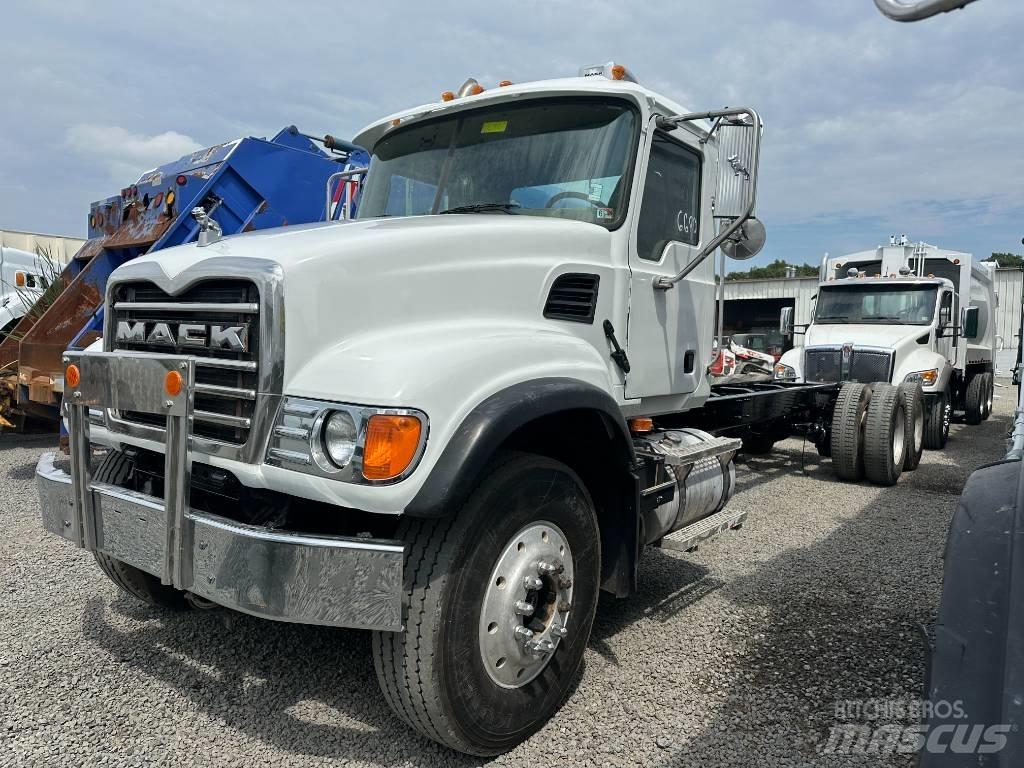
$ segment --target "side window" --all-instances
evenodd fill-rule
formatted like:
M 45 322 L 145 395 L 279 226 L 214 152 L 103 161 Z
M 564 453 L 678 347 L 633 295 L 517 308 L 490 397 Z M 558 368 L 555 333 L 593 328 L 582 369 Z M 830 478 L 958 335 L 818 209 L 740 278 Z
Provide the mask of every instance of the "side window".
M 660 260 L 666 244 L 672 241 L 693 245 L 699 243 L 700 199 L 700 158 L 697 153 L 661 134 L 655 134 L 645 182 L 642 206 L 638 222 L 637 251 L 641 258 L 656 261 Z
M 939 313 L 939 327 L 948 325 L 952 323 L 953 301 L 952 293 L 948 291 L 943 291 Z

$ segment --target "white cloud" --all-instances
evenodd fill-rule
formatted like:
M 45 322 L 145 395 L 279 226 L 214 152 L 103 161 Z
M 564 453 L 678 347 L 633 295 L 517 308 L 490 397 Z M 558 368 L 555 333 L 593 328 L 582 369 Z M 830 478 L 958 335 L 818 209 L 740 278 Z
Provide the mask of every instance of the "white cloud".
M 202 148 L 201 144 L 189 136 L 173 131 L 169 131 L 149 136 L 132 132 L 122 127 L 91 124 L 75 124 L 66 131 L 65 147 L 85 160 L 104 166 L 112 178 L 124 183 L 127 178 L 133 180 L 145 171 Z

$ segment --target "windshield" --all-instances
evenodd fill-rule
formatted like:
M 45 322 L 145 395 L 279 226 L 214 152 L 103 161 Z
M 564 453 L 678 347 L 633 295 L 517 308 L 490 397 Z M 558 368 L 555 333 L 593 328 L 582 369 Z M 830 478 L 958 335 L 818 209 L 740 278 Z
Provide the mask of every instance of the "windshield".
M 932 322 L 936 305 L 937 286 L 879 285 L 866 284 L 857 286 L 823 287 L 819 293 L 814 321 L 821 324 L 838 323 L 860 323 L 928 325 Z
M 613 228 L 623 221 L 628 194 L 628 176 L 637 135 L 635 112 L 621 100 L 585 99 L 545 99 L 510 105 L 505 103 L 471 110 L 397 130 L 377 143 L 360 201 L 358 218 L 455 213 L 525 214 L 574 219 Z

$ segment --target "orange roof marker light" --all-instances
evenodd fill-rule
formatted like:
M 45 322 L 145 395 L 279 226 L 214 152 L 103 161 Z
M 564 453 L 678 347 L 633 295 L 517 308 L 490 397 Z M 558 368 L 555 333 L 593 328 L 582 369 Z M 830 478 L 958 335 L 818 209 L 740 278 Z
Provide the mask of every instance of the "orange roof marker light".
M 455 94 L 451 91 L 446 91 L 441 94 L 441 100 L 444 102 L 452 101 L 456 98 Z
M 484 89 L 476 79 L 471 77 L 466 80 L 460 87 L 457 92 L 457 97 L 461 98 L 482 93 Z
M 581 67 L 577 75 L 584 78 L 593 77 L 603 77 L 610 80 L 632 82 L 636 83 L 637 81 L 630 71 L 624 65 L 611 61 L 604 64 Z
M 498 83 L 499 87 L 505 87 L 509 86 L 513 84 L 512 81 L 508 80 L 502 80 Z

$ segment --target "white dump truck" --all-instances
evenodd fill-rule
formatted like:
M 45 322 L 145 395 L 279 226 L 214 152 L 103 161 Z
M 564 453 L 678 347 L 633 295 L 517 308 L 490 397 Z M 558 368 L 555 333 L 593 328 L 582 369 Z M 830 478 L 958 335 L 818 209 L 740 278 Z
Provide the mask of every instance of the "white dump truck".
M 836 431 L 837 417 L 859 436 L 862 415 L 841 406 L 848 384 L 772 382 L 711 386 L 707 370 L 714 337 L 715 251 L 749 257 L 764 241 L 764 229 L 753 215 L 762 124 L 754 109 L 692 112 L 639 84 L 618 64 L 586 68 L 576 77 L 485 89 L 473 80 L 439 100 L 380 119 L 355 137 L 372 155 L 356 219 L 220 237 L 217 208 L 196 212 L 199 241 L 137 258 L 114 271 L 108 283 L 102 344 L 64 355 L 71 460 L 44 454 L 36 468 L 43 527 L 94 553 L 99 566 L 124 592 L 167 608 L 222 606 L 269 619 L 372 630 L 372 656 L 384 697 L 409 727 L 456 750 L 485 756 L 505 752 L 539 728 L 561 704 L 579 669 L 601 590 L 624 599 L 637 592 L 637 561 L 648 545 L 687 551 L 708 537 L 740 526 L 748 513 L 726 506 L 735 484 L 734 456 L 798 432 Z M 904 404 L 882 384 L 869 403 L 866 456 L 888 455 L 889 483 L 902 467 Z
M 968 424 L 978 424 L 991 414 L 994 386 L 995 316 L 994 263 L 976 260 L 970 253 L 947 250 L 923 243 L 912 244 L 903 236 L 890 238 L 890 245 L 835 258 L 823 258 L 820 283 L 810 324 L 796 330 L 803 333 L 805 343 L 786 352 L 774 369 L 776 380 L 818 382 L 833 381 L 921 383 L 925 400 L 924 422 L 914 426 L 915 439 L 922 439 L 925 448 L 942 449 L 948 437 L 950 420 L 954 412 L 962 412 Z M 782 314 L 780 331 L 793 332 L 792 311 L 786 308 Z M 830 446 L 830 435 L 822 435 L 819 445 Z
M 0 246 L 0 342 L 8 334 L 48 286 L 47 270 L 40 256 L 19 249 Z

